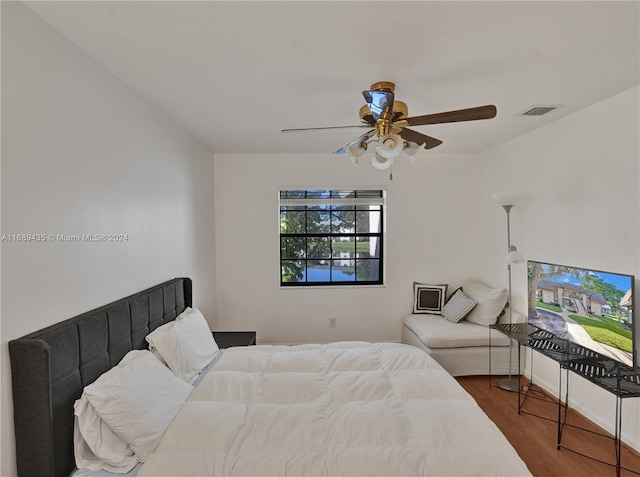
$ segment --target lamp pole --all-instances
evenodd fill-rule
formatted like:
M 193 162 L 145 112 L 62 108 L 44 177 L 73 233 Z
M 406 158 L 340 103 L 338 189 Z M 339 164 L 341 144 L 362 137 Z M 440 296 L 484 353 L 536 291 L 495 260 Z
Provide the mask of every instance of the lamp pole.
M 512 204 L 508 205 L 503 205 L 507 215 L 507 233 L 508 249 L 507 253 L 508 287 L 509 315 L 509 325 L 512 326 L 512 287 L 511 264 L 509 260 L 509 254 L 512 250 L 510 235 L 510 211 L 515 205 Z M 498 387 L 504 390 L 515 392 L 519 392 L 521 389 L 519 378 L 517 381 L 512 378 L 512 369 L 511 371 L 512 364 L 513 342 L 511 339 L 509 345 L 509 373 L 508 378 L 504 378 L 498 381 Z

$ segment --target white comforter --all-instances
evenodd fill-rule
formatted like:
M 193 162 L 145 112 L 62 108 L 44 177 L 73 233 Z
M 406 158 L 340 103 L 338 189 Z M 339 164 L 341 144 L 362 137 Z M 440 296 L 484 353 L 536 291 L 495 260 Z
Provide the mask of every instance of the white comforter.
M 156 451 L 140 470 L 138 477 L 179 476 L 264 476 L 270 475 L 321 476 L 530 476 L 528 469 L 503 435 L 458 383 L 423 351 L 406 345 L 344 342 L 326 345 L 282 346 L 255 346 L 228 349 L 200 383 L 166 432 Z

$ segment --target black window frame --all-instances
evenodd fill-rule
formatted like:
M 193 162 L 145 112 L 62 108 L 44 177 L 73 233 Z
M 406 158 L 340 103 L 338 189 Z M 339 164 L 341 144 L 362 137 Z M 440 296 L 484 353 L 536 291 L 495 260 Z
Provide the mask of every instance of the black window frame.
M 382 188 L 355 189 L 284 189 L 279 191 L 279 215 L 280 231 L 279 235 L 280 259 L 280 287 L 286 288 L 291 287 L 384 286 L 385 282 L 385 232 L 386 210 L 386 190 Z M 284 232 L 282 214 L 289 212 L 299 214 L 304 212 L 304 232 Z M 379 213 L 378 231 L 363 232 L 358 226 L 358 211 L 375 212 Z M 328 261 L 329 277 L 328 281 L 308 281 L 309 262 Z M 353 260 L 354 280 L 333 280 L 334 263 L 340 260 Z M 353 212 L 353 231 L 341 232 L 334 229 L 334 212 Z M 329 231 L 308 231 L 310 223 L 318 223 L 306 221 L 310 213 L 319 212 L 330 215 L 327 225 Z M 303 241 L 304 257 L 283 256 L 284 240 L 297 239 Z M 334 243 L 343 238 L 353 239 L 354 247 L 353 256 L 344 258 L 334 254 Z M 303 264 L 304 280 L 285 281 L 285 264 L 290 264 L 295 262 Z M 309 240 L 328 241 L 328 255 L 323 258 L 307 256 L 309 251 Z M 376 252 L 373 257 L 358 256 L 358 241 L 369 241 L 372 237 L 376 239 Z M 358 267 L 365 263 L 374 264 L 378 279 L 370 280 L 358 280 Z M 362 207 L 369 207 L 368 211 Z

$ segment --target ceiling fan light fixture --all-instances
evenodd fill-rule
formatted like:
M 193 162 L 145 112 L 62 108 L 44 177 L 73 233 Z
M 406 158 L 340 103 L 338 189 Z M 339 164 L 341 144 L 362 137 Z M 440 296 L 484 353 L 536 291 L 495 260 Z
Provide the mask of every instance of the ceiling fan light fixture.
M 402 150 L 404 146 L 404 142 L 400 136 L 396 134 L 388 134 L 379 138 L 376 148 L 377 153 L 383 157 L 389 159 L 396 157 Z
M 382 170 L 390 168 L 392 164 L 393 159 L 392 158 L 388 158 L 383 156 L 378 153 L 376 153 L 371 159 L 371 163 L 374 168 Z
M 414 157 L 414 156 L 417 152 L 420 146 L 417 144 L 413 142 L 406 142 L 403 151 L 406 155 L 412 158 Z
M 347 154 L 351 157 L 352 156 L 356 158 L 360 157 L 367 149 L 367 143 L 363 142 L 347 146 L 346 149 Z
M 346 152 L 350 159 L 353 164 L 357 166 L 359 163 L 358 158 L 362 156 L 367 149 L 367 142 L 363 142 L 350 145 L 345 148 Z

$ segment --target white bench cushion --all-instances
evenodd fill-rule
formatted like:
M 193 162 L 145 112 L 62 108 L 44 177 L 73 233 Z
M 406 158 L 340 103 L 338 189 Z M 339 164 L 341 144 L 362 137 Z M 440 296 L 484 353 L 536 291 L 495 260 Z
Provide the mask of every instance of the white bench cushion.
M 464 320 L 458 323 L 449 322 L 440 315 L 418 315 L 412 314 L 404 317 L 403 322 L 426 346 L 433 349 L 438 348 L 456 348 L 489 346 L 489 333 L 491 333 L 491 346 L 509 346 L 510 340 L 503 334 L 487 327 L 468 322 Z

